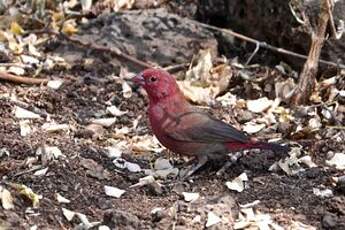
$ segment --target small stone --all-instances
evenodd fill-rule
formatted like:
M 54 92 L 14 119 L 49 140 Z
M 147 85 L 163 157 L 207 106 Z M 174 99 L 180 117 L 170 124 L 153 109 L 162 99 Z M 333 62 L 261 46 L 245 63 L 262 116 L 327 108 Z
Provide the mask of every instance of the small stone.
M 329 229 L 333 228 L 337 226 L 337 217 L 333 214 L 328 213 L 324 215 L 322 219 L 322 225 L 325 229 Z

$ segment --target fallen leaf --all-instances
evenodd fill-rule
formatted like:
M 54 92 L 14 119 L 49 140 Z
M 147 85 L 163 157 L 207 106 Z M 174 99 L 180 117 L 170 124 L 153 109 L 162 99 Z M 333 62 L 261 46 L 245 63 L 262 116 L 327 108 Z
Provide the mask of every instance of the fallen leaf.
M 37 114 L 27 110 L 20 107 L 16 106 L 14 111 L 15 115 L 17 118 L 30 119 L 37 119 L 41 118 L 40 115 Z
M 105 184 L 104 188 L 105 192 L 106 195 L 117 198 L 120 198 L 126 191 L 121 189 L 115 188 L 117 187 L 107 186 Z
M 32 131 L 30 124 L 30 121 L 28 120 L 22 120 L 19 122 L 20 130 L 20 134 L 23 138 L 24 137 L 30 134 Z
M 112 118 L 107 118 L 93 119 L 92 118 L 91 123 L 103 126 L 104 127 L 109 127 L 111 126 L 115 123 L 117 119 L 114 117 Z
M 65 204 L 70 203 L 70 200 L 64 197 L 58 193 L 56 193 L 55 196 L 58 202 L 61 203 L 67 203 Z
M 10 192 L 10 191 L 5 188 L 4 189 L 1 185 L 0 187 L 0 197 L 3 209 L 7 210 L 15 208 L 14 207 L 13 198 Z
M 73 211 L 66 209 L 67 208 L 62 208 L 62 212 L 65 218 L 70 222 L 74 217 L 76 213 Z
M 31 200 L 32 204 L 33 207 L 36 208 L 39 206 L 39 201 L 42 197 L 33 192 L 32 189 L 22 184 L 13 184 L 13 187 L 22 195 L 30 200 Z
M 248 177 L 247 177 L 246 173 L 243 173 L 241 174 L 230 182 L 226 182 L 225 185 L 226 185 L 228 189 L 233 190 L 238 192 L 242 192 L 245 188 L 245 182 L 248 181 Z
M 263 97 L 255 100 L 248 100 L 247 102 L 247 106 L 248 110 L 255 113 L 259 113 L 263 112 L 269 108 L 270 108 L 273 103 L 273 101 L 268 99 L 267 97 Z
M 51 88 L 55 90 L 58 90 L 61 86 L 63 84 L 63 80 L 51 80 L 49 81 L 48 81 L 47 85 L 50 89 Z
M 116 167 L 123 169 L 126 169 L 131 172 L 139 172 L 141 171 L 141 167 L 137 164 L 129 162 L 121 158 L 117 158 L 112 162 L 114 163 Z
M 92 4 L 92 0 L 80 0 L 82 6 L 82 10 L 83 12 L 87 12 L 90 11 Z
M 44 123 L 41 128 L 48 132 L 55 132 L 63 130 L 69 130 L 70 128 L 71 127 L 67 124 L 63 124 L 49 123 Z
M 10 31 L 14 34 L 18 35 L 22 35 L 25 31 L 24 30 L 17 22 L 13 21 L 11 24 L 10 29 Z
M 329 189 L 320 190 L 319 188 L 313 188 L 313 193 L 317 196 L 323 198 L 329 198 L 333 197 L 333 191 Z
M 7 71 L 7 72 L 12 73 L 16 75 L 23 75 L 25 74 L 25 70 L 21 67 L 17 66 L 11 66 Z
M 123 81 L 122 85 L 122 89 L 123 97 L 127 99 L 131 97 L 132 95 L 132 90 L 131 88 L 126 81 Z
M 34 173 L 34 176 L 42 176 L 46 174 L 48 170 L 48 166 L 47 168 L 45 168 L 38 170 Z
M 249 134 L 253 134 L 258 132 L 265 128 L 267 126 L 264 124 L 258 124 L 254 122 L 250 121 L 250 122 L 245 123 L 243 127 L 243 131 L 247 132 Z
M 326 160 L 326 164 L 330 166 L 334 166 L 336 169 L 340 170 L 344 170 L 345 168 L 345 154 L 343 153 L 335 153 L 333 157 L 329 160 Z
M 108 110 L 106 111 L 115 116 L 121 116 L 129 112 L 127 111 L 122 111 L 115 106 L 113 105 L 106 108 L 108 109 L 105 110 Z
M 220 216 L 219 218 L 216 214 L 215 214 L 212 212 L 208 212 L 206 226 L 207 228 L 212 226 L 221 222 Z
M 193 193 L 187 192 L 183 192 L 182 195 L 184 196 L 184 200 L 188 202 L 193 202 L 197 200 L 200 196 L 199 193 Z

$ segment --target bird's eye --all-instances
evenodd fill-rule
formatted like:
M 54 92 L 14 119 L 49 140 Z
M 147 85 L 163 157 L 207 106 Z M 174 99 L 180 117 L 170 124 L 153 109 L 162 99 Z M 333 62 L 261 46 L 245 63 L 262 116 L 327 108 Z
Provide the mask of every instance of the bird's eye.
M 154 82 L 158 79 L 154 76 L 150 77 L 150 82 Z

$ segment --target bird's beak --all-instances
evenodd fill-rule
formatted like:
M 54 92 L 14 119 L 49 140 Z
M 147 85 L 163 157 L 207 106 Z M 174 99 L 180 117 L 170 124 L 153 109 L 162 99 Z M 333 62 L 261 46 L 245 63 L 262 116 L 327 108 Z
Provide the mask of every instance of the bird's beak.
M 140 72 L 138 75 L 136 75 L 133 79 L 132 77 L 132 81 L 136 84 L 140 86 L 144 86 L 145 84 L 145 80 Z

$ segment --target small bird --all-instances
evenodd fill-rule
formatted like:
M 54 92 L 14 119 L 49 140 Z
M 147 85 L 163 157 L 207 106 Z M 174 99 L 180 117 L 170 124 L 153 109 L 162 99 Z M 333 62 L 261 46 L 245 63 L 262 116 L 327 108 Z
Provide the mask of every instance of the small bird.
M 153 132 L 162 145 L 176 153 L 197 158 L 198 162 L 185 176 L 185 178 L 190 176 L 201 167 L 210 159 L 221 159 L 225 157 L 230 153 L 246 149 L 264 149 L 271 150 L 275 152 L 287 152 L 289 148 L 280 144 L 261 142 L 249 137 L 228 124 L 209 115 L 187 101 L 179 87 L 174 77 L 164 70 L 150 68 L 143 71 L 133 78 L 134 83 L 141 86 L 146 90 L 149 99 L 148 116 Z

